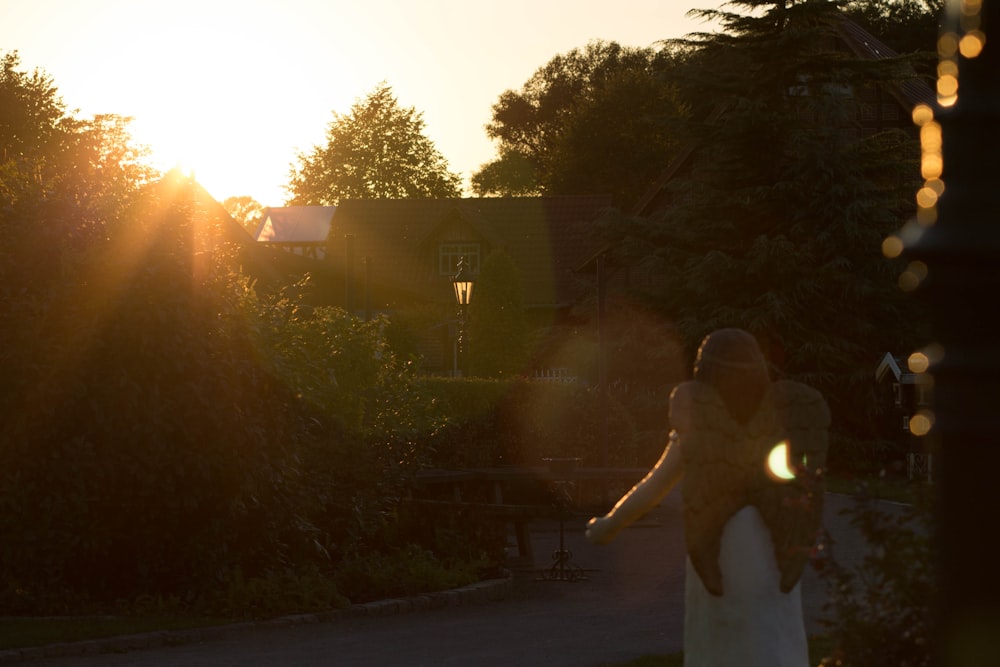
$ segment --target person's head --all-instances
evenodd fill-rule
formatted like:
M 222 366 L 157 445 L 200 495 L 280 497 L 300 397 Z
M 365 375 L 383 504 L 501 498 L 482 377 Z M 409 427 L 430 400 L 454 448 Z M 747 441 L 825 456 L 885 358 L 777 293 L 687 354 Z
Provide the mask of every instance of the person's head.
M 717 330 L 704 338 L 698 350 L 694 366 L 693 379 L 713 386 L 723 400 L 733 418 L 742 423 L 747 422 L 756 410 L 763 395 L 770 382 L 767 364 L 755 338 L 745 330 L 731 328 Z

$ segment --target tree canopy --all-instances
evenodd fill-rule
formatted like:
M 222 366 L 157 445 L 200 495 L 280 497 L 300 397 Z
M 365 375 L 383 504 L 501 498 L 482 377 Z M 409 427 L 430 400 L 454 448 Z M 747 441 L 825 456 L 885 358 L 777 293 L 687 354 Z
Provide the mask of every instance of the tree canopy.
M 844 6 L 844 11 L 848 16 L 899 53 L 903 54 L 925 52 L 932 54 L 931 58 L 936 60 L 936 46 L 945 4 L 945 0 L 849 0 Z
M 908 70 L 897 60 L 867 61 L 830 49 L 839 3 L 815 0 L 794 4 L 743 0 L 726 5 L 734 10 L 700 12 L 723 27 L 719 33 L 696 33 L 683 42 L 696 51 L 678 73 L 685 90 L 699 90 L 701 115 L 685 128 L 697 145 L 688 170 L 679 172 L 667 187 L 671 204 L 650 218 L 608 224 L 609 235 L 632 249 L 632 261 L 658 273 L 663 289 L 648 289 L 647 296 L 667 319 L 675 323 L 690 350 L 711 330 L 729 326 L 744 327 L 762 340 L 777 367 L 822 389 L 832 401 L 841 427 L 865 430 L 865 415 L 875 407 L 869 379 L 874 361 L 887 351 L 906 349 L 904 341 L 920 337 L 920 321 L 896 284 L 897 269 L 880 254 L 881 241 L 910 214 L 919 174 L 915 139 L 895 129 L 864 135 L 855 125 L 857 99 L 849 91 L 895 84 Z
M 327 129 L 325 143 L 314 146 L 310 153 L 298 154 L 298 162 L 290 169 L 290 180 L 286 188 L 290 205 L 337 205 L 341 200 L 351 198 L 443 198 L 460 196 L 462 178 L 448 170 L 447 162 L 424 132 L 423 115 L 411 107 L 401 108 L 389 85 L 382 83 L 362 100 L 356 101 L 347 115 L 334 112 L 334 117 Z
M 493 107 L 492 121 L 487 125 L 487 134 L 497 142 L 498 158 L 482 166 L 472 178 L 473 189 L 479 196 L 500 195 L 607 193 L 621 206 L 629 206 L 669 160 L 677 145 L 674 121 L 685 113 L 667 74 L 677 55 L 670 49 L 628 48 L 613 42 L 594 41 L 583 48 L 558 55 L 538 70 L 519 91 L 506 90 Z
M 238 221 L 251 236 L 255 235 L 261 219 L 264 206 L 250 196 L 235 196 L 226 198 L 222 203 L 222 205 L 234 220 Z

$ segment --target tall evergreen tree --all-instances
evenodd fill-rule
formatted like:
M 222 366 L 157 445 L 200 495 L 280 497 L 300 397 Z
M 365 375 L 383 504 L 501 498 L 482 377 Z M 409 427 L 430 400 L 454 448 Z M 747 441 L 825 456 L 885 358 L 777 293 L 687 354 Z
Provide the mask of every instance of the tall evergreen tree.
M 683 42 L 697 51 L 681 71 L 686 90 L 698 90 L 701 119 L 688 128 L 697 146 L 689 170 L 672 179 L 668 190 L 673 204 L 650 218 L 615 227 L 618 237 L 631 236 L 632 246 L 662 274 L 664 289 L 648 293 L 692 348 L 708 331 L 734 325 L 755 333 L 782 370 L 819 387 L 830 399 L 840 426 L 862 435 L 869 431 L 867 415 L 875 406 L 870 379 L 874 364 L 887 351 L 906 350 L 902 343 L 920 337 L 917 319 L 896 284 L 897 269 L 880 254 L 881 242 L 911 211 L 919 173 L 915 140 L 901 129 L 864 133 L 858 125 L 858 93 L 867 86 L 892 86 L 913 73 L 898 59 L 865 60 L 835 46 L 841 3 L 827 0 L 780 1 L 742 0 L 727 4 L 735 11 L 705 10 L 696 13 L 723 26 L 720 33 L 695 33 Z

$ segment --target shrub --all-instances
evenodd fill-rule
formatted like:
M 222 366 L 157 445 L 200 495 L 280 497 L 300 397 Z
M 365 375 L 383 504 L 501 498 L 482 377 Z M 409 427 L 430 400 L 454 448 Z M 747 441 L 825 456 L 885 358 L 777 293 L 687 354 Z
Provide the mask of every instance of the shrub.
M 635 430 L 630 416 L 614 396 L 608 396 L 606 404 L 597 389 L 574 385 L 543 383 L 520 378 L 506 381 L 477 379 L 422 379 L 419 385 L 435 397 L 435 407 L 445 425 L 433 434 L 427 445 L 434 467 L 459 469 L 503 465 L 539 466 L 545 457 L 579 457 L 585 466 L 599 466 L 602 460 L 602 416 L 607 414 L 609 438 L 608 464 L 614 466 L 636 466 Z
M 909 665 L 915 667 L 931 664 L 931 602 L 934 591 L 934 580 L 930 506 L 929 491 L 921 495 L 916 503 L 899 511 L 891 511 L 880 505 L 866 487 L 861 487 L 855 507 L 844 511 L 869 546 L 861 562 L 846 564 L 836 560 L 836 545 L 832 544 L 826 556 L 815 562 L 826 585 L 829 597 L 826 611 L 831 615 L 825 620 L 833 648 L 821 664 L 828 667 L 866 667 L 870 665 Z
M 337 572 L 336 580 L 339 588 L 353 603 L 408 596 L 459 587 L 480 580 L 479 563 L 462 562 L 446 563 L 427 550 L 412 543 L 389 550 L 360 552 L 351 554 Z

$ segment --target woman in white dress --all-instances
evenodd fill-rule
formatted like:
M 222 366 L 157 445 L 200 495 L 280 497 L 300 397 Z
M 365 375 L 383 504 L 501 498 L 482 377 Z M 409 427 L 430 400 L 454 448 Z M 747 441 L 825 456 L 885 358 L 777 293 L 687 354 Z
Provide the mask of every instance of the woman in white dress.
M 739 329 L 722 329 L 706 337 L 699 348 L 692 381 L 679 384 L 670 397 L 671 439 L 656 466 L 603 517 L 590 519 L 586 537 L 598 545 L 611 541 L 620 531 L 657 505 L 679 481 L 682 487 L 687 564 L 685 594 L 684 661 L 685 667 L 807 667 L 808 659 L 799 581 L 820 527 L 822 512 L 822 469 L 825 464 L 829 411 L 820 394 L 806 385 L 788 381 L 770 382 L 766 363 L 753 336 Z

